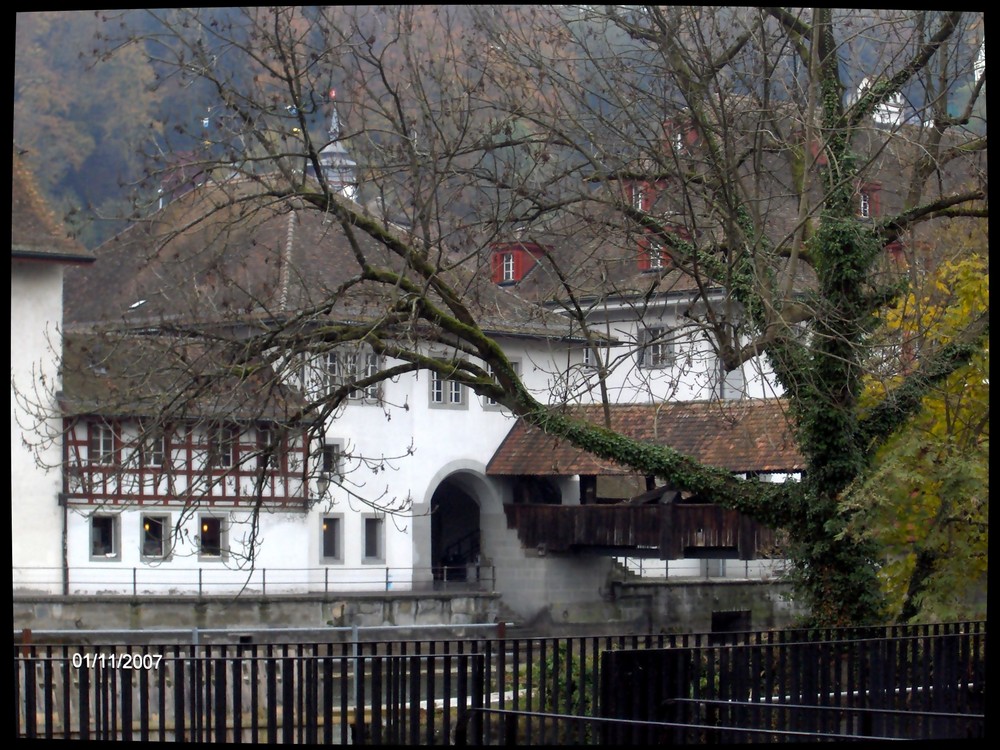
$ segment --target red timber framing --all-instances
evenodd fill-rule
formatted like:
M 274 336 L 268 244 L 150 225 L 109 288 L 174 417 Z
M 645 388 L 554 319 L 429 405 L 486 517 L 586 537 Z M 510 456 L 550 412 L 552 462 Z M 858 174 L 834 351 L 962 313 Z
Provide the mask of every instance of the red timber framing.
M 276 443 L 278 431 L 266 423 L 204 425 L 176 425 L 166 430 L 154 430 L 135 419 L 106 419 L 98 417 L 79 417 L 64 420 L 64 492 L 68 502 L 81 504 L 182 506 L 196 499 L 202 507 L 221 506 L 288 505 L 307 506 L 308 436 L 301 430 Z

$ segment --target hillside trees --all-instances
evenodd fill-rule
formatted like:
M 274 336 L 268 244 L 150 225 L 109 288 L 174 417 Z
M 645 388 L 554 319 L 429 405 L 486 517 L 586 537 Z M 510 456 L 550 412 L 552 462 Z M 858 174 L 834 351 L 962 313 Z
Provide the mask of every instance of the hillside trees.
M 41 189 L 53 198 L 53 205 L 69 217 L 69 226 L 80 233 L 81 241 L 91 246 L 124 227 L 129 211 L 128 195 L 122 192 L 122 181 L 136 181 L 143 172 L 143 146 L 162 132 L 162 120 L 156 117 L 157 93 L 152 90 L 154 72 L 141 48 L 120 49 L 115 56 L 99 60 L 94 53 L 101 46 L 94 36 L 104 25 L 92 12 L 46 12 L 16 13 L 14 96 L 14 141 L 38 176 Z
M 799 593 L 817 623 L 843 624 L 873 621 L 884 613 L 876 575 L 881 553 L 873 538 L 843 533 L 859 509 L 846 502 L 849 489 L 870 472 L 879 450 L 919 411 L 925 397 L 980 353 L 988 332 L 988 309 L 972 311 L 946 340 L 928 341 L 917 362 L 872 404 L 861 403 L 866 374 L 873 371 L 872 329 L 878 313 L 905 292 L 902 279 L 885 264 L 887 246 L 901 247 L 917 226 L 956 216 L 986 218 L 985 138 L 966 127 L 982 90 L 970 77 L 979 39 L 968 31 L 978 18 L 952 13 L 671 7 L 414 7 L 381 8 L 254 8 L 215 17 L 209 10 L 163 12 L 156 32 L 123 36 L 120 50 L 145 49 L 162 76 L 212 87 L 217 103 L 196 170 L 216 191 L 180 231 L 210 231 L 221 246 L 260 214 L 289 206 L 319 214 L 351 244 L 354 266 L 339 286 L 282 316 L 241 286 L 240 266 L 203 258 L 216 283 L 176 297 L 169 320 L 133 317 L 135 327 L 206 341 L 221 349 L 211 360 L 226 376 L 267 366 L 282 375 L 294 354 L 364 343 L 388 363 L 309 404 L 298 417 L 333 414 L 351 392 L 408 372 L 430 370 L 466 385 L 554 435 L 788 531 Z M 481 311 L 491 243 L 513 236 L 575 251 L 549 259 L 554 289 L 544 300 L 578 334 L 594 342 L 602 336 L 592 313 L 603 297 L 618 292 L 640 313 L 655 289 L 616 288 L 607 257 L 632 254 L 640 241 L 660 244 L 673 267 L 686 272 L 707 300 L 710 290 L 725 289 L 724 299 L 689 309 L 689 327 L 708 340 L 726 371 L 764 357 L 781 385 L 808 469 L 801 483 L 776 485 L 744 481 L 666 448 L 650 446 L 572 419 L 524 387 Z M 323 172 L 329 89 L 335 88 L 341 122 L 336 142 L 348 145 L 363 188 L 356 203 L 344 199 Z M 859 210 L 860 195 L 881 190 L 881 215 Z M 624 187 L 656 188 L 657 202 L 635 202 Z M 154 252 L 166 255 L 179 234 L 165 229 Z M 594 287 L 573 284 L 573 270 L 593 269 Z M 428 354 L 427 344 L 447 345 L 454 355 L 444 360 Z M 102 317 L 121 329 L 122 312 L 107 308 Z M 601 373 L 635 362 L 601 362 Z M 150 167 L 156 178 L 169 166 L 161 160 Z M 901 95 L 905 114 L 892 115 Z

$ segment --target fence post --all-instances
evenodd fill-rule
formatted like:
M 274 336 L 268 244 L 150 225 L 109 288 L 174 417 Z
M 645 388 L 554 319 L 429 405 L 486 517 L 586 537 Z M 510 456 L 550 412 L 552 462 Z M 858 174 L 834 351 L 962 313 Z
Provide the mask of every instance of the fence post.
M 506 622 L 502 619 L 497 625 L 497 631 L 496 638 L 498 646 L 497 665 L 498 705 L 501 711 L 506 710 L 506 646 L 505 640 L 506 636 Z M 511 722 L 503 721 L 503 742 L 512 744 L 516 742 L 516 720 L 511 731 Z M 492 691 L 488 682 L 485 688 L 487 695 Z
M 262 568 L 262 595 L 266 595 L 266 568 Z

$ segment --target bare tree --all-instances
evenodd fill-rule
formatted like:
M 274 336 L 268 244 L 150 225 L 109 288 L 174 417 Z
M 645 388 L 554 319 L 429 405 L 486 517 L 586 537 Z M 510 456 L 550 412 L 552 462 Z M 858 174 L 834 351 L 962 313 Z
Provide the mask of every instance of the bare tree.
M 858 398 L 873 361 L 869 341 L 874 314 L 898 296 L 907 281 L 886 262 L 888 249 L 911 252 L 922 225 L 959 217 L 986 218 L 985 138 L 973 120 L 986 80 L 973 66 L 982 38 L 982 16 L 959 13 L 636 6 L 414 8 L 266 8 L 162 13 L 156 33 L 121 37 L 121 46 L 143 45 L 162 74 L 213 87 L 218 104 L 206 117 L 184 177 L 202 186 L 139 222 L 105 251 L 128 286 L 108 292 L 106 280 L 83 272 L 76 283 L 75 323 L 205 346 L 213 352 L 175 391 L 171 408 L 183 410 L 193 384 L 268 373 L 267 382 L 289 383 L 308 359 L 353 347 L 351 370 L 336 389 L 310 392 L 280 420 L 291 429 L 331 417 L 347 400 L 402 374 L 425 371 L 464 385 L 552 434 L 789 532 L 802 601 L 820 624 L 859 623 L 879 618 L 878 549 L 868 540 L 845 537 L 845 495 L 883 443 L 920 408 L 921 398 L 985 344 L 989 317 L 980 315 L 946 345 L 930 348 L 878 405 L 863 409 Z M 746 481 L 666 448 L 642 444 L 569 416 L 549 401 L 614 400 L 607 385 L 636 359 L 608 356 L 607 299 L 616 298 L 641 319 L 655 295 L 687 294 L 685 335 L 706 342 L 724 372 L 763 361 L 782 387 L 807 469 L 799 484 L 770 485 Z M 558 399 L 528 390 L 500 343 L 516 328 L 559 342 L 577 336 L 596 356 L 595 376 L 566 386 Z M 532 277 L 513 296 L 490 281 L 492 247 L 512 239 L 543 249 Z M 283 257 L 278 235 L 294 224 L 313 256 Z M 325 245 L 346 253 L 322 280 L 314 277 Z M 150 167 L 157 183 L 179 171 L 162 162 Z M 634 273 L 637 252 L 653 274 Z

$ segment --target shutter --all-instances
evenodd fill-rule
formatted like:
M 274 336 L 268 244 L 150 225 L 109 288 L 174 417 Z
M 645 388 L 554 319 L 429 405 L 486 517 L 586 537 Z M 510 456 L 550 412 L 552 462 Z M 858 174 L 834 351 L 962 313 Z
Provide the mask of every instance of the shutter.
M 495 283 L 500 283 L 503 279 L 503 255 L 499 250 L 494 250 L 491 257 L 492 269 L 492 281 Z

